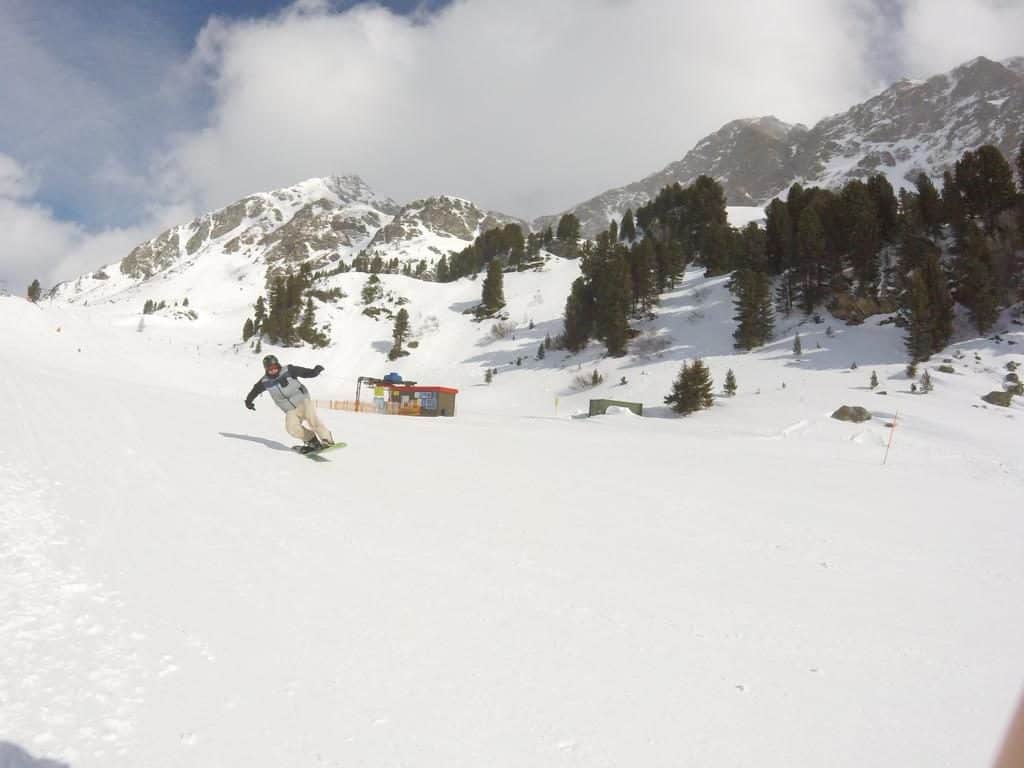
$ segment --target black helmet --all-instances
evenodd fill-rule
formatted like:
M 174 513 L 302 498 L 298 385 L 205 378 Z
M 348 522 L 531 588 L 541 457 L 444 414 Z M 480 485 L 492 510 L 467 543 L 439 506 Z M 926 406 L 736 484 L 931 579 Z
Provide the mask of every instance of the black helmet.
M 280 364 L 276 356 L 272 355 L 266 355 L 262 361 L 265 371 L 269 369 L 272 366 L 276 366 L 280 368 Z

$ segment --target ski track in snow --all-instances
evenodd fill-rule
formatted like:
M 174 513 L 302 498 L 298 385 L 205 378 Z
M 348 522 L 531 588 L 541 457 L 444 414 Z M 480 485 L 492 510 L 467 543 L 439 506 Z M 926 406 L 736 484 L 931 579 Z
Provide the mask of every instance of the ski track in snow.
M 141 652 L 145 638 L 131 630 L 118 595 L 91 579 L 75 562 L 75 551 L 51 503 L 48 484 L 27 471 L 18 471 L 6 454 L 0 464 L 0 485 L 6 492 L 0 503 L 0 734 L 10 737 L 21 734 L 29 747 L 46 753 L 51 745 L 75 743 L 75 748 L 61 751 L 56 756 L 73 762 L 82 756 L 98 760 L 111 756 L 127 757 L 131 746 L 132 719 L 144 697 L 147 673 Z

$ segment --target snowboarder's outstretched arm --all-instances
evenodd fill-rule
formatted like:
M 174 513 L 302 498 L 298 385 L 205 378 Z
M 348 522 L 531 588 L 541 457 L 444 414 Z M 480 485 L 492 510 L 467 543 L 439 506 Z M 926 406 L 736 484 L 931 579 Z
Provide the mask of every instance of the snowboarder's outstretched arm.
M 288 372 L 298 378 L 310 378 L 318 376 L 324 369 L 323 366 L 319 365 L 312 369 L 308 369 L 300 366 L 292 365 L 288 365 Z
M 255 410 L 254 402 L 255 398 L 265 391 L 265 386 L 261 378 L 253 387 L 250 391 L 245 400 L 246 407 L 251 410 Z

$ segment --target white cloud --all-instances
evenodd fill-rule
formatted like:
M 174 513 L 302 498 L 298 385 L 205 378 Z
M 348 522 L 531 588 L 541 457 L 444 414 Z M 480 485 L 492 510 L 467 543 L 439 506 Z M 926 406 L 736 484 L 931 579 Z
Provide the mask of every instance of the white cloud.
M 996 61 L 1024 54 L 1024 3 L 1020 0 L 907 0 L 904 11 L 902 46 L 905 52 L 910 76 L 924 77 L 946 71 L 978 56 L 985 56 Z
M 402 201 L 438 193 L 462 194 L 489 208 L 527 217 L 559 211 L 605 190 L 635 180 L 680 158 L 701 138 L 736 117 L 774 114 L 784 120 L 809 123 L 848 107 L 879 89 L 879 74 L 931 75 L 981 54 L 998 58 L 1021 54 L 1024 0 L 799 0 L 776 4 L 723 0 L 713 4 L 672 0 L 458 0 L 437 12 L 403 16 L 364 2 L 339 12 L 334 0 L 301 0 L 275 16 L 245 22 L 211 18 L 186 60 L 147 19 L 132 15 L 125 30 L 79 13 L 60 31 L 64 19 L 27 0 L 13 0 L 0 13 L 0 67 L 32 76 L 0 78 L 0 141 L 15 159 L 0 153 L 0 276 L 12 291 L 34 276 L 51 285 L 124 257 L 133 246 L 169 225 L 242 196 L 333 173 L 359 173 L 380 192 Z M 25 17 L 56 39 L 48 42 L 25 32 Z M 139 13 L 128 0 L 111 19 Z M 63 55 L 80 40 L 87 40 L 79 57 Z M 74 221 L 63 220 L 54 210 L 73 211 Z
M 863 56 L 869 30 L 858 18 L 861 1 L 766 4 L 727 0 L 713 4 L 659 0 L 464 0 L 417 21 L 365 4 L 337 14 L 314 2 L 270 20 L 211 23 L 201 36 L 192 64 L 209 75 L 216 100 L 208 127 L 183 139 L 175 155 L 175 171 L 195 190 L 201 207 L 222 205 L 246 193 L 287 184 L 308 176 L 353 172 L 362 174 L 378 191 L 402 199 L 443 192 L 463 195 L 495 209 L 531 216 L 564 208 L 612 186 L 631 181 L 681 157 L 701 137 L 732 118 L 773 113 L 784 119 L 813 122 L 866 96 L 871 78 Z
M 39 279 L 45 288 L 119 260 L 128 254 L 133 247 L 161 229 L 188 218 L 187 210 L 178 207 L 149 212 L 145 221 L 137 226 L 105 229 L 98 232 L 89 232 L 75 222 L 59 220 L 49 208 L 27 199 L 33 188 L 28 173 L 10 157 L 0 154 L 0 231 L 3 235 L 0 251 L 0 287 L 14 294 L 22 294 L 33 279 Z
M 37 184 L 13 158 L 0 153 L 0 199 L 5 198 L 13 199 L 27 197 L 36 192 Z
M 168 76 L 189 52 L 176 47 L 171 35 L 144 6 L 131 0 L 106 0 L 102 3 L 42 3 L 31 0 L 0 0 L 0 107 L 0 149 L 32 169 L 40 197 L 63 211 L 72 211 L 88 227 L 141 219 L 151 201 L 138 197 L 135 187 L 121 185 L 127 176 L 110 173 L 111 168 L 127 169 L 129 175 L 148 175 L 149 158 L 161 155 L 171 131 L 197 126 L 200 103 Z

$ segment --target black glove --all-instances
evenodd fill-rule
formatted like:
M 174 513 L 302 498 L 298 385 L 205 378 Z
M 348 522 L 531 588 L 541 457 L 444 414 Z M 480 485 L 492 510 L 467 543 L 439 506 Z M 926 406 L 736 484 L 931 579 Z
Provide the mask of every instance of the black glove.
M 322 371 L 323 373 L 324 368 L 322 365 L 318 365 L 313 368 L 314 375 L 319 375 Z
M 246 400 L 245 405 L 249 410 L 251 410 L 255 411 L 255 406 L 253 402 L 247 401 Z

